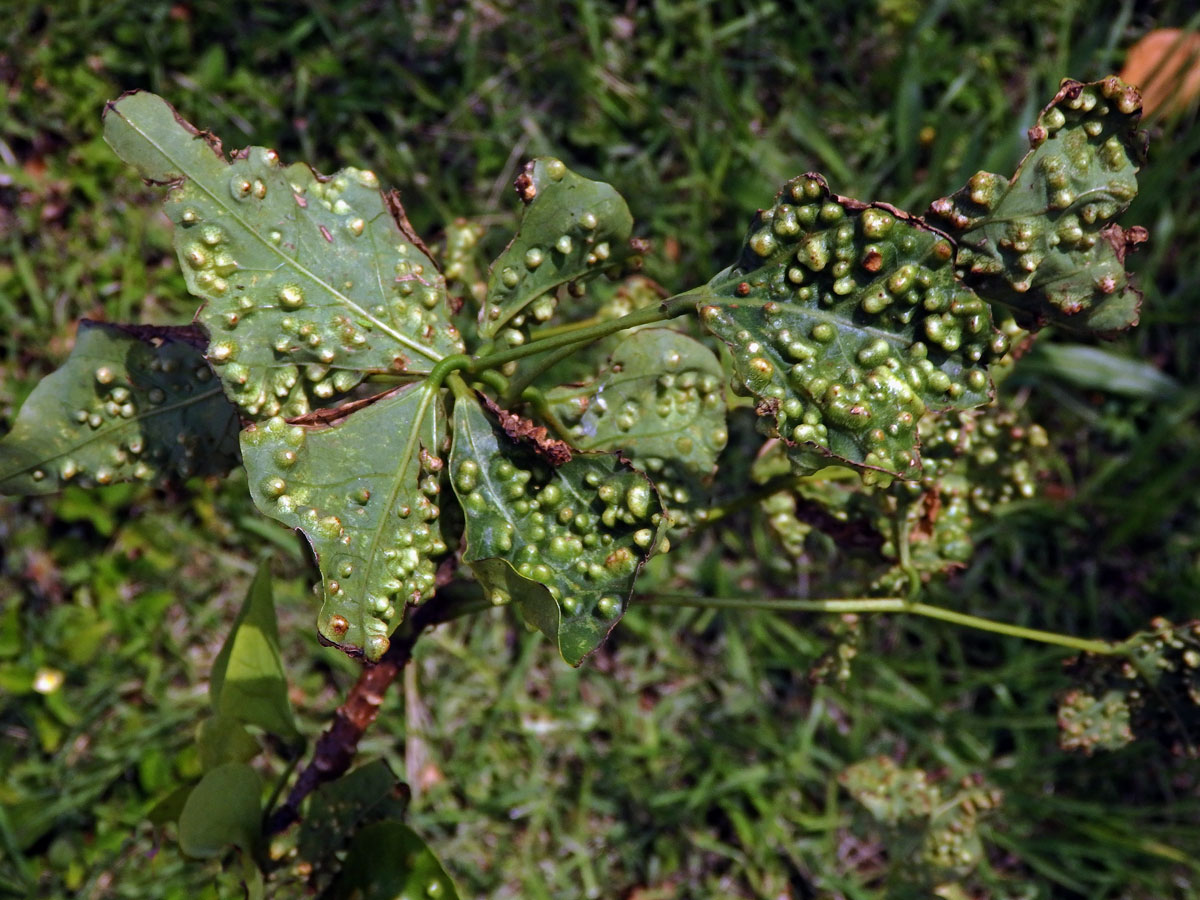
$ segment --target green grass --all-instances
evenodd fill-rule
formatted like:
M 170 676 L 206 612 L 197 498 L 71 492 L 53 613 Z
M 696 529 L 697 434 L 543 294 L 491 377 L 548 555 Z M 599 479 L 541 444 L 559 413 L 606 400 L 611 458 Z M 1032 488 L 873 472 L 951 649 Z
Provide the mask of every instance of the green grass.
M 407 4 L 405 10 L 338 0 L 293 7 L 17 1 L 0 53 L 0 419 L 9 421 L 33 384 L 65 357 L 78 317 L 184 323 L 193 315 L 156 202 L 99 140 L 101 107 L 125 89 L 152 88 L 231 146 L 260 142 L 328 171 L 343 163 L 371 167 L 400 190 L 415 227 L 431 240 L 445 220 L 467 214 L 490 224 L 487 247 L 502 248 L 517 204 L 508 187 L 520 160 L 548 152 L 625 193 L 652 250 L 647 270 L 675 290 L 695 285 L 732 260 L 749 217 L 792 174 L 822 170 L 837 192 L 920 209 L 982 167 L 1004 172 L 1021 156 L 1024 130 L 1062 77 L 1095 78 L 1119 68 L 1124 48 L 1149 27 L 1188 24 L 1189 5 L 1086 2 L 789 4 L 775 2 Z M 502 610 L 439 630 L 419 645 L 418 664 L 363 746 L 420 785 L 411 814 L 470 898 L 927 897 L 888 879 L 888 845 L 834 780 L 848 764 L 882 752 L 954 779 L 978 772 L 1005 792 L 1003 808 L 986 822 L 987 861 L 965 885 L 967 897 L 1158 898 L 1195 896 L 1200 842 L 1195 764 L 1148 743 L 1089 759 L 1057 751 L 1053 699 L 1065 686 L 1060 652 L 926 622 L 872 620 L 848 686 L 810 686 L 805 673 L 828 643 L 814 617 L 634 608 L 598 657 L 576 672 Z M 0 896 L 165 897 L 236 895 L 235 879 L 214 885 L 215 864 L 186 863 L 143 822 L 150 807 L 198 767 L 190 733 L 204 708 L 206 672 L 261 551 L 275 552 L 284 647 L 304 729 L 315 736 L 353 678 L 353 665 L 314 642 L 310 571 L 294 540 L 257 516 L 238 478 L 177 493 L 119 488 L 0 505 Z M 1200 579 L 1198 275 L 1200 268 L 1199 130 L 1194 113 L 1158 123 L 1141 194 L 1127 220 L 1148 225 L 1155 239 L 1135 260 L 1147 298 L 1140 328 L 1107 351 L 1151 362 L 1180 386 L 1130 397 L 1032 366 L 1009 383 L 1061 446 L 1057 491 L 990 522 L 972 567 L 930 587 L 928 601 L 1040 628 L 1115 639 L 1159 616 L 1192 617 Z M 681 549 L 672 564 L 711 594 L 798 591 L 760 519 L 747 515 Z M 63 688 L 43 696 L 32 685 L 40 668 L 63 672 Z

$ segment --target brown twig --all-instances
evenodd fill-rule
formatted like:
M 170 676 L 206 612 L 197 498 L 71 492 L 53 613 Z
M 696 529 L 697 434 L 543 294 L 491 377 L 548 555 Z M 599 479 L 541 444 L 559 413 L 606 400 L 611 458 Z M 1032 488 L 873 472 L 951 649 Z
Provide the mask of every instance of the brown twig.
M 358 745 L 366 731 L 375 721 L 388 689 L 412 658 L 412 650 L 421 634 L 428 628 L 483 609 L 490 605 L 476 583 L 454 582 L 442 588 L 427 602 L 413 611 L 392 636 L 388 649 L 378 663 L 365 665 L 359 679 L 336 712 L 333 722 L 317 741 L 311 762 L 302 770 L 286 799 L 269 817 L 266 828 L 267 834 L 278 834 L 299 820 L 301 807 L 306 797 L 321 785 L 336 779 L 347 772 L 355 757 Z

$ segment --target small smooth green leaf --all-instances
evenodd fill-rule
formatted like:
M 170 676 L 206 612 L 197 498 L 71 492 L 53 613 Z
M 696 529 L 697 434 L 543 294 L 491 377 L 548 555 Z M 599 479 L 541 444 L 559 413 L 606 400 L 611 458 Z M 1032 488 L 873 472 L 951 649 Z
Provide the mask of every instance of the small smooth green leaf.
M 792 461 L 804 472 L 828 464 L 828 457 L 909 479 L 919 474 L 917 424 L 925 411 L 975 407 L 988 401 L 991 392 L 986 362 L 1007 349 L 1007 340 L 993 329 L 989 307 L 957 279 L 952 266 L 953 246 L 945 235 L 901 211 L 832 195 L 821 176 L 809 173 L 786 184 L 772 208 L 759 212 L 752 224 L 739 262 L 695 293 L 702 322 L 732 348 L 737 381 L 757 399 L 768 432 L 786 441 Z
M 367 826 L 356 836 L 349 849 L 341 871 L 331 887 L 322 896 L 322 900 L 395 900 L 402 897 L 436 900 L 457 900 L 459 894 L 439 861 L 421 838 L 409 827 L 401 823 L 388 821 Z
M 105 114 L 105 138 L 118 155 L 151 181 L 168 185 L 165 210 L 176 226 L 176 247 L 190 292 L 205 301 L 198 317 L 213 339 L 207 352 L 230 396 L 251 418 L 301 414 L 359 383 L 366 373 L 427 373 L 445 356 L 463 352 L 460 336 L 450 321 L 443 278 L 407 222 L 395 196 L 382 194 L 375 174 L 348 168 L 327 179 L 300 163 L 283 168 L 276 152 L 255 146 L 226 159 L 218 140 L 184 122 L 166 102 L 151 93 L 133 92 L 108 105 Z
M 718 359 L 706 346 L 682 333 L 663 329 L 645 329 L 632 334 L 615 348 L 606 370 L 592 382 L 581 386 L 564 386 L 546 393 L 551 408 L 568 428 L 572 446 L 585 451 L 617 451 L 654 480 L 673 516 L 701 494 L 715 467 L 717 458 L 727 443 L 725 373 Z
M 611 454 L 578 455 L 557 467 L 546 463 L 498 429 L 475 400 L 459 397 L 454 408 L 454 440 L 450 460 L 452 483 L 467 517 L 463 557 L 496 602 L 515 601 L 527 620 L 556 642 L 565 661 L 576 666 L 602 643 L 623 613 L 639 571 L 657 544 L 663 509 L 652 484 Z
M 214 662 L 210 682 L 210 696 L 214 711 L 220 716 L 234 721 L 258 726 L 273 734 L 290 737 L 297 734 L 288 696 L 288 687 L 281 657 L 269 566 L 264 562 L 258 569 L 230 634 Z
M 1067 79 L 1029 133 L 1031 148 L 1010 180 L 988 172 L 977 172 L 963 189 L 930 205 L 930 214 L 960 242 L 956 261 L 970 283 L 989 300 L 1010 306 L 1023 328 L 1035 329 L 1051 323 L 1089 334 L 1109 335 L 1136 325 L 1141 296 L 1131 285 L 1123 264 L 1128 248 L 1147 239 L 1144 228 L 1122 229 L 1115 221 L 1137 195 L 1137 173 L 1146 156 L 1146 135 L 1137 131 L 1142 102 L 1136 90 L 1112 76 L 1100 82 L 1086 84 Z
M 525 206 L 517 234 L 491 267 L 486 304 L 481 308 L 479 333 L 490 339 L 534 301 L 567 282 L 598 275 L 612 263 L 627 255 L 633 219 L 623 198 L 608 184 L 587 179 L 569 170 L 559 159 L 539 158 L 529 162 L 515 184 Z M 555 307 L 550 303 L 533 311 L 536 319 L 543 321 L 551 316 Z
M 179 817 L 179 842 L 184 854 L 196 858 L 211 858 L 223 856 L 232 845 L 250 854 L 255 853 L 261 841 L 261 780 L 253 769 L 243 763 L 229 763 L 206 773 L 190 794 Z
M 1171 395 L 1180 388 L 1179 382 L 1145 361 L 1120 356 L 1105 348 L 1074 344 L 1047 343 L 1042 341 L 1035 344 L 1033 350 L 1021 360 L 1020 374 L 1042 373 L 1051 375 L 1085 390 L 1097 390 L 1142 399 L 1160 398 Z
M 146 814 L 146 818 L 153 826 L 160 827 L 178 820 L 193 789 L 192 784 L 185 784 L 176 788 L 159 800 Z
M 447 552 L 438 523 L 439 476 L 445 439 L 445 412 L 439 393 L 420 384 L 395 391 L 329 426 L 290 424 L 278 416 L 242 432 L 242 452 L 253 498 L 261 512 L 304 533 L 318 560 L 323 582 L 324 603 L 317 619 L 321 636 L 348 652 L 362 652 L 369 660 L 378 660 L 388 648 L 388 634 L 406 607 L 431 596 L 435 585 L 434 559 Z
M 201 766 L 204 771 L 209 771 L 230 762 L 248 762 L 261 752 L 260 745 L 239 720 L 225 715 L 217 714 L 202 721 L 198 730 L 196 745 Z M 261 698 L 256 695 L 249 706 L 252 713 L 254 707 L 275 697 Z M 268 716 L 273 719 L 277 717 L 275 709 L 268 705 Z M 241 685 L 230 692 L 230 700 L 235 699 L 240 690 Z M 295 732 L 281 732 L 272 728 L 273 733 L 287 735 Z M 289 707 L 286 713 L 290 721 L 291 712 Z M 262 727 L 261 722 L 255 722 Z
M 0 442 L 0 494 L 40 494 L 56 491 L 71 483 L 87 486 L 125 481 L 161 483 L 173 477 L 222 474 L 238 464 L 237 432 L 239 425 L 235 408 L 226 400 L 201 354 L 202 336 L 194 328 L 160 328 L 112 325 L 82 320 L 71 355 L 61 367 L 41 381 L 27 399 L 8 434 Z
M 311 795 L 303 817 L 297 848 L 302 859 L 317 867 L 342 849 L 346 842 L 363 826 L 386 818 L 399 819 L 407 807 L 407 796 L 395 775 L 384 760 L 376 760 L 352 771 L 333 782 L 322 785 Z

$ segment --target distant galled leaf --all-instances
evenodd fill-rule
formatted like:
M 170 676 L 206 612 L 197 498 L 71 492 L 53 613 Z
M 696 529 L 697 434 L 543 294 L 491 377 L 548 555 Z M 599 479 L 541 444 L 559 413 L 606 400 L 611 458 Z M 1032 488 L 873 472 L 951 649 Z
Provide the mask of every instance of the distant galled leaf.
M 397 900 L 402 897 L 425 900 L 457 900 L 459 894 L 437 858 L 421 838 L 408 826 L 398 822 L 386 821 L 367 826 L 354 839 L 347 853 L 341 872 L 328 891 L 321 895 L 322 900 Z
M 1060 745 L 1067 750 L 1081 750 L 1089 754 L 1098 749 L 1115 750 L 1136 739 L 1151 739 L 1171 752 L 1200 756 L 1200 620 L 1174 624 L 1160 618 L 1151 621 L 1151 629 L 1134 635 L 1119 646 L 1122 652 L 1111 654 L 1084 654 L 1072 662 L 1068 670 L 1075 685 L 1060 699 L 1058 714 Z
M 564 659 L 575 666 L 603 642 L 623 613 L 639 571 L 657 544 L 663 508 L 651 483 L 610 454 L 580 454 L 556 467 L 538 458 L 533 450 L 507 437 L 472 398 L 461 397 L 454 409 L 454 440 L 450 460 L 452 482 L 467 517 L 463 558 L 497 602 L 518 602 L 527 620 L 556 642 Z
M 488 299 L 480 314 L 480 335 L 493 339 L 505 325 L 518 326 L 516 320 L 532 302 L 544 297 L 542 304 L 531 311 L 535 320 L 544 321 L 554 312 L 553 298 L 546 295 L 562 284 L 597 274 L 627 254 L 633 219 L 623 198 L 608 184 L 592 181 L 572 172 L 559 159 L 539 158 L 529 162 L 515 184 L 525 207 L 517 235 L 492 265 L 488 286 Z
M 275 735 L 294 738 L 298 735 L 288 696 L 288 685 L 282 662 L 269 567 L 265 562 L 259 568 L 225 642 L 214 661 L 210 679 L 210 698 L 217 717 L 257 726 Z
M 663 329 L 648 329 L 632 334 L 617 346 L 604 373 L 586 385 L 560 387 L 546 394 L 552 409 L 570 430 L 571 444 L 581 450 L 617 451 L 653 478 L 669 507 L 686 507 L 697 487 L 711 476 L 718 456 L 727 441 L 724 369 L 712 351 L 697 341 L 681 333 Z
M 459 334 L 450 322 L 443 278 L 406 222 L 394 195 L 383 196 L 373 173 L 348 169 L 326 179 L 302 163 L 283 167 L 276 152 L 255 146 L 226 159 L 217 140 L 182 121 L 167 103 L 153 94 L 134 92 L 109 105 L 105 115 L 105 138 L 115 151 L 150 181 L 169 185 L 165 210 L 177 227 L 176 245 L 190 292 L 206 301 L 198 316 L 212 337 L 207 356 L 219 373 L 231 398 L 251 417 L 295 416 L 358 384 L 366 373 L 427 373 L 441 358 L 463 351 Z
M 317 621 L 321 636 L 348 651 L 362 651 L 369 660 L 378 660 L 388 648 L 388 635 L 407 604 L 415 604 L 433 594 L 435 559 L 446 552 L 437 520 L 440 469 L 445 436 L 445 412 L 438 392 L 419 385 L 399 390 L 331 425 L 289 424 L 278 416 L 243 431 L 242 450 L 253 499 L 262 512 L 304 533 L 319 561 L 325 600 Z
M 956 263 L 967 279 L 986 299 L 1012 307 L 1021 326 L 1034 329 L 1051 323 L 1089 334 L 1113 334 L 1136 324 L 1141 296 L 1130 284 L 1123 262 L 1128 248 L 1147 239 L 1144 228 L 1122 229 L 1115 221 L 1137 194 L 1137 173 L 1145 159 L 1146 137 L 1135 129 L 1142 111 L 1138 91 L 1112 77 L 1089 85 L 1067 79 L 1029 133 L 1031 148 L 1011 179 L 979 171 L 961 191 L 932 203 L 929 215 L 960 242 Z
M 0 494 L 37 494 L 53 492 L 71 483 L 89 486 L 130 480 L 160 483 L 171 478 L 224 473 L 238 464 L 236 410 L 225 398 L 202 355 L 203 338 L 196 329 L 119 326 L 82 320 L 73 351 L 63 366 L 41 381 L 26 401 L 10 431 L 0 442 Z
M 1007 348 L 1006 339 L 993 329 L 989 307 L 957 279 L 952 266 L 953 246 L 944 234 L 893 208 L 866 204 L 833 195 L 820 176 L 808 174 L 786 184 L 773 207 L 756 215 L 738 264 L 720 274 L 696 294 L 702 322 L 731 346 L 738 382 L 756 398 L 769 433 L 777 433 L 788 444 L 790 457 L 802 470 L 811 471 L 832 458 L 910 479 L 919 475 L 917 424 L 925 411 L 980 406 L 991 396 L 986 363 Z

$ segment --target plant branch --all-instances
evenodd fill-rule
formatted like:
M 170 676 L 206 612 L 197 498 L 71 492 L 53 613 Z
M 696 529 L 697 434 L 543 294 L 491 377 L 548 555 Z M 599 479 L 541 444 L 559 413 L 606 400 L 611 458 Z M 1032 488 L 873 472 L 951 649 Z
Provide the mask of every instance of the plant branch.
M 637 595 L 635 599 L 638 604 L 742 610 L 791 611 L 840 614 L 853 613 L 908 613 L 990 632 L 1100 655 L 1122 655 L 1125 651 L 1121 645 L 1020 626 L 988 619 L 902 598 L 838 598 L 824 599 L 701 597 L 691 595 L 657 594 L 653 595 Z
M 425 629 L 492 607 L 477 583 L 453 582 L 439 589 L 429 601 L 412 611 L 392 636 L 388 649 L 377 663 L 365 665 L 357 681 L 335 714 L 334 721 L 316 742 L 311 762 L 301 771 L 285 802 L 270 815 L 265 828 L 269 835 L 279 834 L 299 820 L 301 807 L 307 796 L 320 786 L 345 774 L 354 760 L 358 745 L 366 731 L 375 721 L 388 689 L 411 659 L 414 646 Z

